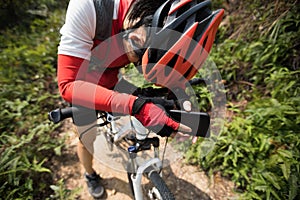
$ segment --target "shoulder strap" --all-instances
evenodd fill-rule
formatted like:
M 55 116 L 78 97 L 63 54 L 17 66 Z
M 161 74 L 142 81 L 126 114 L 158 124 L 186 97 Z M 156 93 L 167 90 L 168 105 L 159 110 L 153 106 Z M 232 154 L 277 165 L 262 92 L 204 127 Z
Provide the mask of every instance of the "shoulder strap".
M 114 0 L 93 0 L 96 12 L 96 27 L 95 38 L 93 39 L 104 40 L 110 37 L 111 35 L 112 26 L 113 16 L 114 4 Z

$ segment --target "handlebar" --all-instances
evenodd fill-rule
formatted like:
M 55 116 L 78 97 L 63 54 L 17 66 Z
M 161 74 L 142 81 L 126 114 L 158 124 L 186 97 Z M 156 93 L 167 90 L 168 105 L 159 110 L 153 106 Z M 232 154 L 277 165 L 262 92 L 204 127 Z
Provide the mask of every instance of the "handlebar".
M 210 117 L 207 113 L 201 112 L 188 112 L 180 110 L 167 110 L 167 111 L 171 118 L 172 118 L 185 125 L 189 126 L 193 130 L 192 133 L 186 133 L 194 136 L 207 137 L 209 136 L 208 131 L 210 124 Z M 91 123 L 97 119 L 97 111 L 83 107 L 79 106 L 74 106 L 70 107 L 64 108 L 59 108 L 52 111 L 48 113 L 49 120 L 55 123 L 58 123 L 68 118 L 73 118 L 74 124 L 78 125 L 82 125 Z M 189 84 L 196 85 L 205 82 L 205 80 L 200 78 L 193 78 L 195 79 L 189 80 Z M 165 102 L 169 102 L 166 99 Z M 171 104 L 174 102 L 170 102 L 170 106 Z M 161 88 L 164 89 L 166 88 Z M 169 100 L 172 101 L 174 100 Z
M 49 112 L 48 115 L 49 120 L 55 123 L 58 123 L 68 118 L 73 118 L 73 123 L 80 126 L 89 124 L 97 120 L 97 113 L 99 112 L 85 107 L 77 106 L 70 106 L 72 107 L 60 108 L 59 108 Z
M 207 113 L 201 112 L 188 112 L 180 110 L 169 110 L 168 113 L 171 117 L 172 118 L 181 123 L 188 126 L 192 129 L 192 133 L 187 133 L 187 134 L 195 136 L 205 137 L 209 137 L 208 131 L 210 124 L 210 117 Z M 91 114 L 96 112 L 92 110 L 82 107 L 69 107 L 65 108 L 59 108 L 52 111 L 48 114 L 50 120 L 55 123 L 59 123 L 65 119 L 70 118 L 77 115 L 79 120 L 74 124 L 80 125 L 80 122 L 83 126 L 83 124 L 87 124 L 93 122 L 97 118 L 90 117 Z
M 65 119 L 73 117 L 73 113 L 79 113 L 80 111 L 80 109 L 76 107 L 68 107 L 66 108 L 59 108 L 52 111 L 48 113 L 48 117 L 50 121 L 54 122 L 55 124 L 60 122 L 64 120 Z

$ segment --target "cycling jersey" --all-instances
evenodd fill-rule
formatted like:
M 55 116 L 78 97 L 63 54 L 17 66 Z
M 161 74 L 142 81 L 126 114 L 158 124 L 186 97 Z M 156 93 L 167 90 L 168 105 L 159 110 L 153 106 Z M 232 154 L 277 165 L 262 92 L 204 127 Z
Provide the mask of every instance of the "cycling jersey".
M 112 89 L 118 80 L 119 69 L 129 63 L 127 56 L 125 53 L 122 41 L 114 39 L 106 45 L 102 41 L 94 40 L 96 25 L 96 14 L 93 0 L 71 0 L 68 6 L 65 23 L 61 29 L 61 38 L 58 50 L 58 83 L 60 92 L 62 96 L 66 101 L 99 110 L 111 111 L 129 114 L 135 97 L 131 95 L 124 96 L 110 89 Z M 114 7 L 112 29 L 112 36 L 121 32 L 125 16 L 134 0 L 114 0 Z M 101 52 L 105 52 L 105 54 L 112 57 L 112 59 L 107 58 L 109 62 L 103 64 L 96 70 L 89 70 L 89 62 L 92 57 L 92 52 L 98 45 L 101 45 Z M 120 96 L 121 98 L 117 102 L 115 99 Z M 112 56 L 121 55 L 116 59 Z

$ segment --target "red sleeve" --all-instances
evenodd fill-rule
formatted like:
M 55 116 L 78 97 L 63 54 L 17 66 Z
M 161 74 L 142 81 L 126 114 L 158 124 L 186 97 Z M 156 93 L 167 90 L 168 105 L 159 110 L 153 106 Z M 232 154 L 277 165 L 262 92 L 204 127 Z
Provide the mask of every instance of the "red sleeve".
M 79 105 L 98 110 L 120 113 L 127 114 L 131 113 L 132 106 L 136 98 L 134 95 L 123 94 L 110 90 L 95 83 L 85 80 L 86 72 L 85 66 L 88 61 L 83 59 L 71 56 L 58 54 L 58 69 L 57 73 L 59 90 L 62 98 L 74 105 Z

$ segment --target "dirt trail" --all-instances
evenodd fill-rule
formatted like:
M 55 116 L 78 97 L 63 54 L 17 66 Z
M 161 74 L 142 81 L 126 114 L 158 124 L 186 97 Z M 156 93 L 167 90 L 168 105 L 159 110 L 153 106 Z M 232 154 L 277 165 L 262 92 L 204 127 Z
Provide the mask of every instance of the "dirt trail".
M 231 199 L 235 196 L 232 191 L 234 186 L 233 183 L 223 178 L 218 174 L 211 178 L 208 177 L 203 171 L 199 171 L 197 167 L 185 164 L 183 160 L 178 160 L 172 163 L 169 167 L 164 168 L 164 176 L 167 184 L 177 199 L 184 200 L 188 199 L 197 200 L 199 199 L 204 200 L 218 200 Z M 76 135 L 69 126 L 65 127 L 66 131 L 62 135 L 67 137 L 66 143 L 67 147 L 64 151 L 58 164 L 59 167 L 55 176 L 58 179 L 63 178 L 68 189 L 82 188 L 79 195 L 76 199 L 81 200 L 92 200 L 92 198 L 87 191 L 87 188 L 82 175 L 85 171 L 78 161 L 76 153 L 76 146 L 78 139 Z M 103 179 L 103 183 L 107 193 L 103 199 L 114 200 L 131 200 L 132 196 L 127 181 L 127 174 L 124 172 L 116 171 L 100 164 L 99 162 L 95 161 L 94 166 L 97 171 Z

